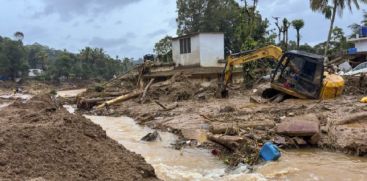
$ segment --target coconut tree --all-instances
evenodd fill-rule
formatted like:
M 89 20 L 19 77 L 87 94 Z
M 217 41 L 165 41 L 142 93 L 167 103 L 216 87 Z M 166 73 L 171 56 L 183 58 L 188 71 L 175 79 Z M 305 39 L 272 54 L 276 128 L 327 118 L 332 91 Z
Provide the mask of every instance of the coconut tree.
M 15 31 L 14 36 L 18 41 L 22 41 L 24 37 L 24 33 L 22 32 L 18 32 L 20 31 L 16 32 Z
M 331 7 L 331 13 L 330 26 L 324 54 L 326 58 L 328 51 L 333 28 L 336 16 L 336 12 L 337 14 L 338 12 L 341 17 L 343 11 L 347 6 L 352 12 L 352 8 L 353 4 L 358 10 L 360 8 L 359 4 L 362 3 L 367 3 L 367 0 L 310 0 L 310 5 L 312 10 L 314 11 L 323 12 L 325 15 L 325 10 L 330 9 L 330 5 Z
M 300 40 L 301 36 L 300 35 L 300 31 L 304 26 L 304 21 L 301 19 L 297 19 L 292 21 L 292 25 L 297 32 L 297 49 L 299 49 L 300 44 Z
M 284 17 L 283 22 L 283 30 L 282 28 L 283 32 L 283 44 L 286 51 L 288 48 L 288 30 L 291 24 L 286 17 L 285 19 Z

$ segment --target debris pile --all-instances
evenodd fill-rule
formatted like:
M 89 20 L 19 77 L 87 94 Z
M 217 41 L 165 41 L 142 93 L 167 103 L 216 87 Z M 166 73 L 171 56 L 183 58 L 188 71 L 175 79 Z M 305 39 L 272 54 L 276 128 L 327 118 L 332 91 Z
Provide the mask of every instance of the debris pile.
M 80 115 L 70 114 L 49 95 L 37 95 L 25 104 L 19 101 L 0 111 L 0 132 L 1 136 L 0 143 L 0 178 L 7 180 L 33 180 L 31 179 L 48 180 L 157 180 L 153 167 L 149 165 L 145 162 L 144 158 L 129 151 L 115 141 L 107 137 L 105 131 L 99 126 L 94 124 L 89 120 Z
M 170 78 L 170 79 L 163 81 L 152 79 L 144 81 L 143 79 L 134 78 L 133 74 L 128 74 L 112 81 L 102 86 L 98 86 L 93 88 L 89 88 L 86 92 L 77 97 L 77 104 L 79 109 L 89 110 L 96 106 L 98 108 L 107 107 L 113 104 L 135 98 L 136 101 L 142 103 L 153 101 L 175 102 L 184 101 L 192 99 L 197 99 L 204 100 L 214 96 L 216 88 L 216 86 L 213 82 L 201 83 L 192 81 L 185 75 L 181 71 Z
M 345 76 L 344 78 L 346 83 L 344 93 L 346 95 L 367 95 L 367 76 L 366 74 L 362 74 L 359 76 Z

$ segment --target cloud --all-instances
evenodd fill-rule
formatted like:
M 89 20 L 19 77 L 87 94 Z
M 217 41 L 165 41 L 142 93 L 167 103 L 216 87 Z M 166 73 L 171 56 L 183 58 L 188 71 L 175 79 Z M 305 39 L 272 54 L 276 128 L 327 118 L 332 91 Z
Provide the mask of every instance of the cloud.
M 119 38 L 109 38 L 93 37 L 91 41 L 90 40 L 89 45 L 97 47 L 101 47 L 108 48 L 114 47 L 128 43 L 128 41 L 125 37 Z
M 147 34 L 146 37 L 149 38 L 150 36 L 150 38 L 158 36 L 167 34 L 168 31 L 164 29 L 160 29 L 155 31 L 154 31 Z
M 40 0 L 44 4 L 44 8 L 42 10 L 35 13 L 34 17 L 38 18 L 49 15 L 56 14 L 63 20 L 68 21 L 74 16 L 81 15 L 90 15 L 97 16 L 116 9 L 120 9 L 130 4 L 138 2 L 142 0 Z

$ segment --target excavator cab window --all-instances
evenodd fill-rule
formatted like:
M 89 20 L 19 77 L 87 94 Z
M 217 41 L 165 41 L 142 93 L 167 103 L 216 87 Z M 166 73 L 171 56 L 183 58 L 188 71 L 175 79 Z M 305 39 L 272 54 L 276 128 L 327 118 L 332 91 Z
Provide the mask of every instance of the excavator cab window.
M 292 91 L 307 97 L 314 98 L 318 98 L 321 90 L 322 85 L 323 73 L 323 61 L 319 57 L 313 56 L 309 54 L 298 52 L 289 52 L 285 53 L 281 59 L 273 76 L 273 84 L 275 84 L 283 89 Z

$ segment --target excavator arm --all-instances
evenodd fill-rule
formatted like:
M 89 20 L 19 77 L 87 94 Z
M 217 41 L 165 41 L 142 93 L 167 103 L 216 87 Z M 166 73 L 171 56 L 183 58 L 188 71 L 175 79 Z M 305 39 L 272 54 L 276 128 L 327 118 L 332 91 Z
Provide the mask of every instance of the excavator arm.
M 242 55 L 237 55 L 235 54 L 231 55 L 227 58 L 227 62 L 224 70 L 224 74 L 222 82 L 220 84 L 220 90 L 223 98 L 224 97 L 225 97 L 227 93 L 226 87 L 229 82 L 231 78 L 234 64 L 235 65 L 239 65 L 244 64 L 250 62 L 259 60 L 263 58 L 271 58 L 278 62 L 281 57 L 282 57 L 283 53 L 281 48 L 273 45 L 268 45 L 270 46 L 263 47 Z

